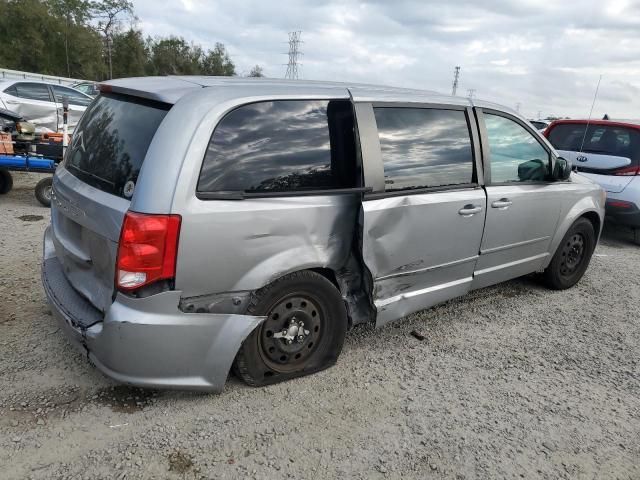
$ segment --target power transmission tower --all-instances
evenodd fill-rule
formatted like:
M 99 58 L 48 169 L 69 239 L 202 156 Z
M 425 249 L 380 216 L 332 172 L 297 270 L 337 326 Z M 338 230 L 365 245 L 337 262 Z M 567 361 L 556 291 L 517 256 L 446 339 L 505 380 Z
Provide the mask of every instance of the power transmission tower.
M 518 102 L 516 104 L 516 112 L 519 113 L 520 113 L 520 110 L 521 104 L 522 103 Z
M 456 66 L 454 70 L 454 78 L 452 88 L 452 96 L 455 96 L 457 91 L 458 83 L 460 72 L 461 67 L 460 66 Z
M 298 79 L 298 57 L 303 54 L 299 51 L 299 47 L 301 43 L 301 31 L 296 31 L 292 32 L 289 32 L 289 44 L 288 61 L 286 73 L 284 78 L 291 79 Z
M 471 100 L 473 100 L 474 94 L 475 96 L 476 89 L 468 89 L 467 92 L 467 97 Z

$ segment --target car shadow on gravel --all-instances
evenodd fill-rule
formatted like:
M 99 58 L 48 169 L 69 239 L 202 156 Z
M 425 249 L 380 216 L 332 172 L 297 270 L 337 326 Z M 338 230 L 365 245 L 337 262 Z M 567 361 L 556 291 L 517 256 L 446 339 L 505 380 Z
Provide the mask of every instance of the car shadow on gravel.
M 635 245 L 633 238 L 633 230 L 627 227 L 609 222 L 605 222 L 600 241 L 604 245 L 612 247 L 622 247 L 624 246 Z

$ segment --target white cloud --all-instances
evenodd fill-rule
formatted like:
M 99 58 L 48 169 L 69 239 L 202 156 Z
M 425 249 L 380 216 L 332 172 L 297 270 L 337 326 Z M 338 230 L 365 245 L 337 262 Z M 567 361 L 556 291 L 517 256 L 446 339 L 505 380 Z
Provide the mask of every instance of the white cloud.
M 475 89 L 475 96 L 511 106 L 520 103 L 524 114 L 533 116 L 538 113 L 583 116 L 587 114 L 599 75 L 604 74 L 595 113 L 599 117 L 605 112 L 616 118 L 640 118 L 640 56 L 640 2 L 636 0 L 564 0 L 560 3 L 535 0 L 463 0 L 444 2 L 437 0 L 325 0 L 311 1 L 281 0 L 277 3 L 254 0 L 184 0 L 159 4 L 153 0 L 133 0 L 144 34 L 157 35 L 179 35 L 210 48 L 219 41 L 226 45 L 240 73 L 246 72 L 255 64 L 261 64 L 270 77 L 283 77 L 286 67 L 287 31 L 302 30 L 303 78 L 377 83 L 450 92 L 453 66 L 462 66 L 459 92 Z

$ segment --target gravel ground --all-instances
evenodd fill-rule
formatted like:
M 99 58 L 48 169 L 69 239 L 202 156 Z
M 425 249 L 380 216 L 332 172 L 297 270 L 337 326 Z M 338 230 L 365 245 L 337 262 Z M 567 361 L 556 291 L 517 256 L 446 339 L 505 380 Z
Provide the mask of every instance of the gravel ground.
M 19 176 L 14 191 L 0 198 L 0 457 L 1 478 L 319 478 L 640 478 L 640 248 L 631 244 L 628 232 L 607 228 L 586 276 L 577 287 L 565 292 L 549 292 L 532 277 L 481 290 L 378 330 L 365 326 L 350 331 L 338 366 L 313 376 L 262 389 L 252 389 L 231 378 L 223 395 L 141 390 L 119 386 L 96 371 L 65 339 L 48 310 L 39 280 L 41 236 L 49 219 L 48 211 L 37 204 L 32 191 L 37 177 Z M 425 335 L 423 342 L 410 335 L 414 329 Z

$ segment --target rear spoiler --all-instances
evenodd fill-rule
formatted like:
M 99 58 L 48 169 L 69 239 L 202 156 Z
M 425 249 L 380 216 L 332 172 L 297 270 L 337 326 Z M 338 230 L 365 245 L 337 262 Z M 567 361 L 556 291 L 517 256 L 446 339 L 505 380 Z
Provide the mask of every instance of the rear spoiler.
M 203 86 L 195 83 L 182 80 L 172 77 L 141 77 L 139 78 L 133 78 L 113 80 L 103 83 L 97 85 L 98 90 L 102 93 L 115 93 L 170 104 L 174 104 L 183 96 L 193 90 L 204 88 Z

